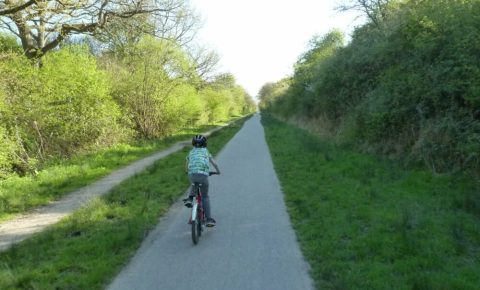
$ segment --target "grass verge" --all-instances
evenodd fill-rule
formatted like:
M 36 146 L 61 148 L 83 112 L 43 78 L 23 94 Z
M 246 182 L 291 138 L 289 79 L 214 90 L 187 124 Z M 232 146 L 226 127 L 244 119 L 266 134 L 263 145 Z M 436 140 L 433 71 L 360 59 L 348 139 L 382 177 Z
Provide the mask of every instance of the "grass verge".
M 19 213 L 23 213 L 35 207 L 46 204 L 61 197 L 65 194 L 89 184 L 95 181 L 117 169 L 134 161 L 158 151 L 165 149 L 179 141 L 188 139 L 194 134 L 208 130 L 223 124 L 215 124 L 192 128 L 188 128 L 181 131 L 170 137 L 164 139 L 138 143 L 136 144 L 120 144 L 104 150 L 94 153 L 76 156 L 69 160 L 65 160 L 56 162 L 52 162 L 37 174 L 23 177 L 13 176 L 4 180 L 0 180 L 0 222 L 5 221 L 12 218 Z
M 136 251 L 147 234 L 156 224 L 159 219 L 187 188 L 189 183 L 184 173 L 184 159 L 190 148 L 185 149 L 160 160 L 143 172 L 125 181 L 103 198 L 99 198 L 47 230 L 23 242 L 0 254 L 0 289 L 103 289 L 106 285 Z M 209 139 L 209 150 L 215 155 L 240 129 L 246 118 L 212 134 Z
M 290 216 L 303 252 L 312 267 L 311 273 L 318 289 L 463 289 L 480 289 L 480 195 L 478 183 L 465 176 L 435 176 L 426 170 L 402 168 L 399 164 L 334 146 L 305 131 L 263 115 L 262 121 L 276 171 L 281 182 Z

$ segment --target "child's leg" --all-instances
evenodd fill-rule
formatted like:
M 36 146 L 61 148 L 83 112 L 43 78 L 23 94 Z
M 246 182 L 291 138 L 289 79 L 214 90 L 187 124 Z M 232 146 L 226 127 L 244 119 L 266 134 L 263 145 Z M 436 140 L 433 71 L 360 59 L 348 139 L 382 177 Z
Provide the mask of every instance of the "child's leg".
M 208 176 L 207 176 L 200 174 L 193 174 L 191 177 L 191 181 L 194 182 L 198 182 L 202 184 L 201 190 L 202 194 L 202 199 L 203 207 L 205 211 L 205 214 L 207 219 L 211 218 L 211 211 L 208 192 L 209 190 Z
M 205 212 L 205 215 L 207 219 L 210 219 L 211 217 L 211 210 L 210 205 L 209 198 L 208 194 L 207 196 L 203 195 L 202 197 L 202 201 Z

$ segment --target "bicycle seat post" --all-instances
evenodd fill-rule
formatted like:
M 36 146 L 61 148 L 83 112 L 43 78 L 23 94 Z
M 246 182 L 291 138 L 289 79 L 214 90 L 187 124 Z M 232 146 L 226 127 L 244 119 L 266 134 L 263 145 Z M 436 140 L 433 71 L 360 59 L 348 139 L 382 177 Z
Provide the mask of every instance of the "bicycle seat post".
M 201 193 L 201 189 L 203 185 L 204 184 L 197 182 L 193 182 L 192 185 L 193 189 L 194 187 L 194 192 L 198 194 L 200 191 Z

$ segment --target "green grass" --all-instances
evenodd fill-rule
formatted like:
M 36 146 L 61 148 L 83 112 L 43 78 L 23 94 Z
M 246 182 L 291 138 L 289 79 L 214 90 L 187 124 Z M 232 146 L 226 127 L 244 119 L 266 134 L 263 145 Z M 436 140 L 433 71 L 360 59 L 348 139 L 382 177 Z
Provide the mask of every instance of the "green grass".
M 425 170 L 404 168 L 397 163 L 337 147 L 305 131 L 278 121 L 268 116 L 262 116 L 262 121 L 277 174 L 281 182 L 290 215 L 304 254 L 312 268 L 311 273 L 318 289 L 462 289 L 480 289 L 480 196 L 479 183 L 465 176 L 436 176 Z
M 189 183 L 184 173 L 184 159 L 190 148 L 185 149 L 157 162 L 143 172 L 125 181 L 103 198 L 99 198 L 47 230 L 27 240 L 0 254 L 0 289 L 103 289 L 120 270 L 139 247 L 142 241 L 158 221 L 159 216 L 163 215 L 174 201 L 186 191 Z M 209 139 L 209 150 L 215 155 L 230 140 L 243 124 L 244 119 L 235 124 L 214 133 Z
M 155 152 L 166 148 L 181 140 L 187 140 L 194 134 L 208 130 L 222 124 L 209 125 L 193 128 L 188 128 L 181 131 L 170 137 L 161 140 L 147 141 L 131 145 L 127 144 L 120 144 L 98 152 L 76 156 L 68 160 L 64 160 L 52 162 L 37 174 L 22 177 L 14 176 L 4 180 L 0 180 L 0 222 L 13 218 L 17 214 L 25 212 L 35 207 L 46 204 L 65 195 L 65 194 L 89 184 L 112 172 L 114 170 Z

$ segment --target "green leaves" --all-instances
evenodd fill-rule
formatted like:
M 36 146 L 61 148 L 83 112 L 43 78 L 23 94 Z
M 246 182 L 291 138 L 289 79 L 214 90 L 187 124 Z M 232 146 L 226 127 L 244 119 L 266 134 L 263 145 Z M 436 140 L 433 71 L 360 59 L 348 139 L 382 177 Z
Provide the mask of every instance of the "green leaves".
M 187 73 L 188 67 L 185 56 L 178 46 L 169 41 L 157 40 L 150 38 L 145 38 L 130 49 L 128 54 L 123 58 L 117 66 L 106 67 L 110 73 L 113 96 L 121 106 L 124 113 L 128 116 L 134 125 L 133 129 L 141 136 L 145 138 L 152 138 L 164 136 L 184 124 L 171 124 L 172 118 L 167 109 L 172 105 L 173 92 L 186 83 L 184 77 Z
M 32 113 L 37 120 L 39 129 L 45 130 L 42 135 L 51 134 L 58 137 L 47 144 L 54 151 L 61 150 L 67 154 L 83 147 L 90 145 L 100 138 L 105 128 L 114 127 L 119 115 L 118 107 L 110 96 L 106 76 L 102 71 L 98 70 L 95 60 L 84 51 L 75 49 L 66 49 L 46 56 L 43 65 L 40 69 L 39 76 L 42 87 L 38 89 L 38 95 L 36 100 L 41 105 Z
M 14 171 L 22 175 L 33 172 L 45 162 L 53 158 L 73 156 L 77 153 L 110 146 L 122 141 L 130 141 L 133 136 L 139 139 L 150 139 L 166 137 L 186 127 L 192 127 L 225 120 L 233 116 L 249 113 L 255 108 L 253 102 L 244 89 L 237 85 L 233 76 L 228 74 L 219 75 L 213 82 L 207 82 L 197 73 L 198 59 L 194 59 L 175 41 L 145 37 L 126 43 L 121 53 L 113 54 L 108 53 L 95 57 L 85 45 L 67 46 L 46 55 L 39 61 L 31 61 L 8 47 L 14 47 L 15 40 L 0 35 L 0 139 L 2 143 L 0 151 L 0 178 Z
M 296 64 L 295 73 L 287 90 L 275 97 L 263 98 L 270 101 L 261 104 L 278 114 L 288 117 L 295 116 L 305 117 L 310 120 L 323 120 L 318 126 L 331 133 L 338 140 L 384 154 L 423 162 L 436 171 L 445 171 L 470 169 L 479 171 L 480 163 L 472 147 L 461 145 L 475 139 L 480 122 L 478 115 L 480 104 L 480 28 L 480 2 L 476 0 L 436 0 L 412 1 L 385 1 L 388 12 L 378 23 L 368 23 L 356 29 L 349 44 L 343 48 L 338 33 L 333 32 L 312 41 L 312 46 Z M 375 1 L 350 1 L 361 5 L 356 7 L 362 9 Z
M 98 69 L 95 60 L 83 48 L 71 47 L 50 54 L 43 59 L 40 66 L 35 66 L 22 56 L 14 54 L 3 54 L 4 60 L 0 64 L 0 96 L 2 96 L 0 110 L 0 117 L 5 130 L 5 138 L 14 141 L 15 146 L 10 147 L 10 156 L 16 156 L 14 165 L 19 173 L 25 173 L 31 170 L 30 166 L 35 159 L 44 160 L 56 156 L 69 156 L 79 151 L 101 143 L 105 141 L 104 134 L 109 134 L 110 140 L 115 140 L 119 111 L 117 106 L 109 94 L 109 89 L 105 74 Z M 10 163 L 8 167 L 13 168 Z
M 162 137 L 169 135 L 183 127 L 198 124 L 212 123 L 225 120 L 232 116 L 248 113 L 254 108 L 251 104 L 247 105 L 249 97 L 244 90 L 237 85 L 233 75 L 227 74 L 220 74 L 210 83 L 205 82 L 201 89 L 197 89 L 199 76 L 197 75 L 195 62 L 182 48 L 172 41 L 162 40 L 145 37 L 129 49 L 127 54 L 117 62 L 108 65 L 107 69 L 110 73 L 112 88 L 112 94 L 130 120 L 133 128 L 139 137 L 148 139 Z
M 7 35 L 0 33 L 0 53 L 5 52 L 14 52 L 18 53 L 21 52 L 21 48 L 19 44 L 17 42 L 14 36 Z

